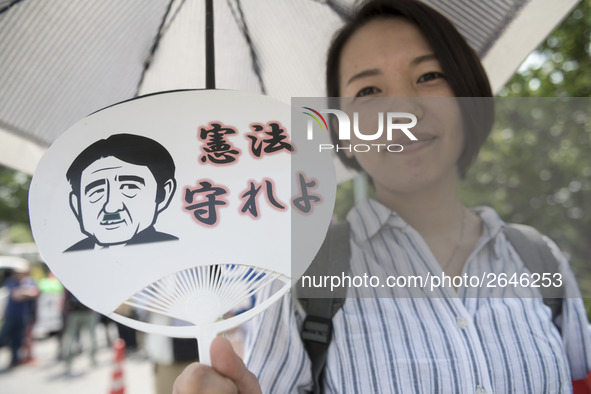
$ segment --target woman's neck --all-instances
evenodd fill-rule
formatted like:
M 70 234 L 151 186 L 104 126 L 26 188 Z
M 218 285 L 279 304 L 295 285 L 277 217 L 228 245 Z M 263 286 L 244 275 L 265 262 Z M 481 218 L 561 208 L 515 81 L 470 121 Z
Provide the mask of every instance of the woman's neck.
M 461 202 L 457 193 L 457 177 L 453 177 L 438 183 L 438 186 L 413 192 L 401 193 L 385 190 L 376 187 L 379 201 L 396 212 L 411 226 L 420 234 L 432 253 L 435 259 L 446 273 L 451 276 L 460 275 L 467 259 L 473 250 L 483 230 L 482 221 L 479 216 L 467 210 Z
M 448 233 L 451 226 L 460 220 L 462 212 L 465 208 L 461 202 L 457 193 L 457 177 L 451 177 L 433 187 L 416 191 L 403 193 L 384 189 L 376 186 L 378 201 L 399 214 L 402 218 L 425 238 L 429 238 Z

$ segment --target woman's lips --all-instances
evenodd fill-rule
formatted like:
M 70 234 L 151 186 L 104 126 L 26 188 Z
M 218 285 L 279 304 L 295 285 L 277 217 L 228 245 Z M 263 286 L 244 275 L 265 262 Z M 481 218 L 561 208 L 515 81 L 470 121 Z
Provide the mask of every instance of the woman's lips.
M 406 141 L 403 143 L 399 144 L 403 146 L 403 149 L 401 153 L 407 153 L 414 152 L 430 145 L 436 140 L 436 137 L 431 136 L 429 137 L 420 138 L 416 141 Z

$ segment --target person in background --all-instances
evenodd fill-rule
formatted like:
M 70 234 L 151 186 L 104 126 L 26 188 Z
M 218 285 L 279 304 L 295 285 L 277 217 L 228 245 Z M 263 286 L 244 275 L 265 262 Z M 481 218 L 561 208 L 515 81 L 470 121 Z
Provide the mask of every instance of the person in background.
M 138 350 L 138 333 L 135 329 L 123 324 L 119 322 L 114 322 L 117 328 L 118 336 L 125 342 L 126 346 L 126 352 L 128 355 L 134 353 Z M 116 313 L 129 318 L 133 319 L 137 319 L 138 315 L 138 310 L 130 305 L 123 303 L 116 309 Z
M 40 292 L 37 302 L 38 306 L 37 313 L 37 318 L 35 326 L 35 331 L 36 335 L 45 335 L 54 336 L 58 342 L 58 347 L 56 357 L 57 361 L 62 359 L 62 337 L 65 326 L 64 305 L 64 286 L 50 270 L 46 276 L 37 281 Z
M 197 342 L 195 339 L 187 338 L 171 338 L 156 334 L 147 334 L 145 344 L 147 354 L 154 367 L 154 385 L 156 394 L 170 394 L 170 390 L 177 376 L 192 362 L 198 361 Z M 151 312 L 146 319 L 152 324 L 179 326 L 189 324 L 180 320 L 171 318 Z
M 15 267 L 12 275 L 6 280 L 6 286 L 9 291 L 9 296 L 4 315 L 3 320 L 2 328 L 0 332 L 0 347 L 9 346 L 11 352 L 10 367 L 16 367 L 21 361 L 19 353 L 21 349 L 27 328 L 34 319 L 34 307 L 35 301 L 39 295 L 39 290 L 34 280 L 30 276 L 30 263 L 22 258 Z
M 89 340 L 89 358 L 93 367 L 97 365 L 96 355 L 97 351 L 96 328 L 98 320 L 98 314 L 83 304 L 70 292 L 66 288 L 64 300 L 65 330 L 62 341 L 63 348 L 62 352 L 66 366 L 66 373 L 71 373 L 73 360 L 74 358 L 76 345 L 83 346 L 79 341 L 81 330 L 84 328 L 88 334 Z

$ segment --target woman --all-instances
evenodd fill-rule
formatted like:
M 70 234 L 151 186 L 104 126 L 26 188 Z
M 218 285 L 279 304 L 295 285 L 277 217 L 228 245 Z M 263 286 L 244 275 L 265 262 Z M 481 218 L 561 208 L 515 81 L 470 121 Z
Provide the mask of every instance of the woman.
M 462 205 L 456 190 L 458 178 L 464 175 L 490 130 L 488 119 L 478 127 L 471 127 L 470 114 L 456 97 L 491 97 L 490 87 L 478 58 L 446 19 L 422 3 L 407 0 L 369 1 L 337 35 L 330 49 L 327 65 L 328 96 L 352 97 L 351 105 L 360 105 L 360 98 L 394 97 L 411 99 L 397 101 L 396 109 L 417 115 L 419 143 L 402 142 L 403 153 L 339 151 L 343 162 L 368 174 L 376 190 L 377 199 L 359 202 L 346 218 L 351 225 L 351 274 L 377 273 L 380 269 L 407 266 L 411 272 L 457 275 L 488 270 L 524 272 L 524 265 L 503 234 L 504 223 L 491 208 L 470 210 Z M 439 298 L 350 298 L 333 319 L 333 336 L 324 373 L 323 392 L 337 393 L 452 392 L 456 393 L 515 392 L 571 392 L 571 379 L 583 379 L 591 368 L 591 337 L 581 299 L 565 299 L 558 330 L 541 298 L 479 298 L 467 288 L 452 289 Z M 175 393 L 229 392 L 256 393 L 288 393 L 311 390 L 310 362 L 298 335 L 302 317 L 289 297 L 263 314 L 253 332 L 247 370 L 222 339 L 212 344 L 212 368 L 196 365 L 185 371 L 175 383 Z M 564 258 L 557 253 L 560 270 L 569 273 Z M 484 104 L 481 115 L 488 114 Z

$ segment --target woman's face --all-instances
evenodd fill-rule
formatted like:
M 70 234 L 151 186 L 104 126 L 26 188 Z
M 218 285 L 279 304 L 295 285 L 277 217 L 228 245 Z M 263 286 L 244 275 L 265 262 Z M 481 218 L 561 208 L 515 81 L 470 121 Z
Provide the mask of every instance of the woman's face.
M 372 112 L 365 108 L 358 118 L 370 120 L 360 121 L 360 129 L 365 128 L 368 135 L 377 130 L 377 112 L 407 112 L 417 116 L 418 123 L 410 131 L 418 138 L 418 142 L 413 142 L 401 133 L 392 136 L 392 141 L 386 140 L 386 131 L 382 135 L 381 140 L 371 142 L 387 144 L 398 143 L 404 146 L 403 152 L 393 153 L 386 149 L 346 153 L 355 157 L 361 166 L 373 179 L 379 198 L 381 193 L 388 192 L 402 193 L 416 191 L 443 181 L 455 180 L 457 176 L 457 162 L 464 144 L 460 111 L 456 100 L 437 59 L 420 31 L 414 25 L 402 18 L 386 18 L 372 21 L 355 32 L 344 46 L 340 60 L 340 96 L 354 98 L 351 106 L 360 108 L 372 104 Z M 350 144 L 363 144 L 369 141 L 361 141 L 353 136 Z M 396 99 L 378 99 L 382 97 L 392 97 Z M 428 99 L 433 97 L 449 99 Z

